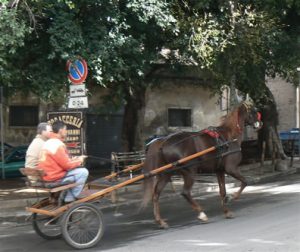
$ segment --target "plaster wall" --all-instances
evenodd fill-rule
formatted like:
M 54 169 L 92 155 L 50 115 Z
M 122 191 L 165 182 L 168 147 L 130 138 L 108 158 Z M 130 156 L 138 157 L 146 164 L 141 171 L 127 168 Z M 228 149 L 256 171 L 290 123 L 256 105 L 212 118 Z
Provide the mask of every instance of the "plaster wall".
M 146 138 L 153 135 L 163 135 L 179 131 L 198 131 L 209 126 L 215 126 L 219 125 L 221 116 L 225 115 L 226 111 L 221 111 L 218 96 L 212 95 L 208 89 L 185 82 L 184 85 L 179 82 L 173 81 L 173 83 L 165 83 L 159 88 L 153 88 L 148 90 L 146 94 L 146 103 L 144 121 L 144 133 Z M 168 108 L 191 109 L 191 113 L 192 127 L 168 127 Z
M 279 120 L 278 130 L 280 131 L 283 130 L 287 130 L 291 128 L 296 127 L 296 88 L 290 83 L 288 83 L 284 80 L 278 77 L 276 78 L 268 78 L 267 81 L 267 85 L 271 91 L 274 96 L 277 105 Z

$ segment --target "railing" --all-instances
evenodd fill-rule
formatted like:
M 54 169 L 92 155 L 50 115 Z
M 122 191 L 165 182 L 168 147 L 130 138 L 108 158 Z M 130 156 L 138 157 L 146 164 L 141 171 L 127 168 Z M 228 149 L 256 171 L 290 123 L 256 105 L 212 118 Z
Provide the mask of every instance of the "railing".
M 113 152 L 111 153 L 112 167 L 112 173 L 118 173 L 124 169 L 126 167 L 135 165 L 143 163 L 145 159 L 145 152 L 143 151 L 136 151 L 134 152 Z M 130 172 L 130 176 L 132 179 L 132 172 Z

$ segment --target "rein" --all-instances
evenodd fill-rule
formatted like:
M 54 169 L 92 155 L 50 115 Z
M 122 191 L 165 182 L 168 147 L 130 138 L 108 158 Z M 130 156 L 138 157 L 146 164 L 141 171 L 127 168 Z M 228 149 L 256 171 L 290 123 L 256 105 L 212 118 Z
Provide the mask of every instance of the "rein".
M 95 156 L 89 155 L 87 155 L 87 158 L 89 158 L 97 160 L 105 161 L 105 162 L 114 164 L 117 162 L 110 160 L 112 159 L 103 158 Z
M 239 121 L 240 117 L 239 112 L 239 108 L 237 111 L 237 122 L 236 126 L 239 134 L 241 134 L 243 131 L 241 126 L 240 125 Z M 252 103 L 246 101 L 244 102 L 243 102 L 241 106 L 244 106 L 246 109 L 247 114 L 248 114 L 250 109 L 253 105 Z
M 206 162 L 209 161 L 217 159 L 221 159 L 226 156 L 234 153 L 241 152 L 241 148 L 237 148 L 232 150 L 224 152 L 217 151 L 215 156 L 210 157 L 205 160 L 192 160 L 185 164 L 177 165 L 175 165 L 173 169 L 170 170 L 165 172 L 166 173 L 174 172 L 174 171 L 191 167 L 192 166 L 198 165 Z M 231 142 L 236 142 L 236 139 L 235 139 Z
M 207 133 L 206 130 L 215 131 L 219 134 L 220 130 L 221 127 L 214 127 L 213 126 L 214 130 L 211 130 L 209 129 L 213 127 L 209 127 L 207 128 L 202 130 L 198 132 L 190 132 L 195 134 L 186 137 L 170 145 L 170 147 L 175 146 L 178 144 L 179 144 L 186 141 L 187 140 L 191 138 L 194 138 L 199 136 L 204 135 L 206 134 L 210 136 L 213 137 L 209 134 L 207 134 Z M 164 142 L 165 143 L 169 138 L 169 137 L 173 136 L 177 134 L 184 133 L 182 132 L 178 132 L 180 133 L 176 133 L 171 135 L 164 138 L 162 138 Z M 219 130 L 216 130 L 217 129 Z

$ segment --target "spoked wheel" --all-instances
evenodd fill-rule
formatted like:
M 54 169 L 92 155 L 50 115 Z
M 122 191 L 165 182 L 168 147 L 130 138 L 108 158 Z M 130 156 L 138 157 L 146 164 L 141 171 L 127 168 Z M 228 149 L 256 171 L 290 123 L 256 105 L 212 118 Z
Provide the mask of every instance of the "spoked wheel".
M 104 226 L 102 214 L 100 210 L 97 207 L 90 203 L 83 203 L 72 206 L 63 216 L 61 222 L 62 233 L 65 240 L 68 244 L 74 248 L 79 249 L 83 249 L 91 247 L 97 244 L 100 240 L 104 232 Z
M 60 224 L 58 219 L 53 220 L 53 217 L 48 216 L 35 213 L 34 212 L 32 222 L 33 228 L 38 235 L 45 239 L 50 240 L 57 239 L 61 237 L 62 235 Z

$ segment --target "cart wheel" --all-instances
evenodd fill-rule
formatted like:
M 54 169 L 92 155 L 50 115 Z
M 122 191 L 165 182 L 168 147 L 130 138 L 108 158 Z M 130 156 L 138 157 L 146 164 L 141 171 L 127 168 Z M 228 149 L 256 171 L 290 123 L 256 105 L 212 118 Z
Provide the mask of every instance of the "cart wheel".
M 63 216 L 61 223 L 62 233 L 65 240 L 68 244 L 74 248 L 79 249 L 83 249 L 91 247 L 97 244 L 100 240 L 104 232 L 104 226 L 102 214 L 100 210 L 97 207 L 90 203 L 83 203 L 72 206 Z
M 33 228 L 38 235 L 45 239 L 50 240 L 57 239 L 61 237 L 62 235 L 61 228 L 59 224 L 60 223 L 57 223 L 58 220 L 50 222 L 51 218 L 52 220 L 54 218 L 48 216 L 35 213 L 34 212 L 32 222 Z

